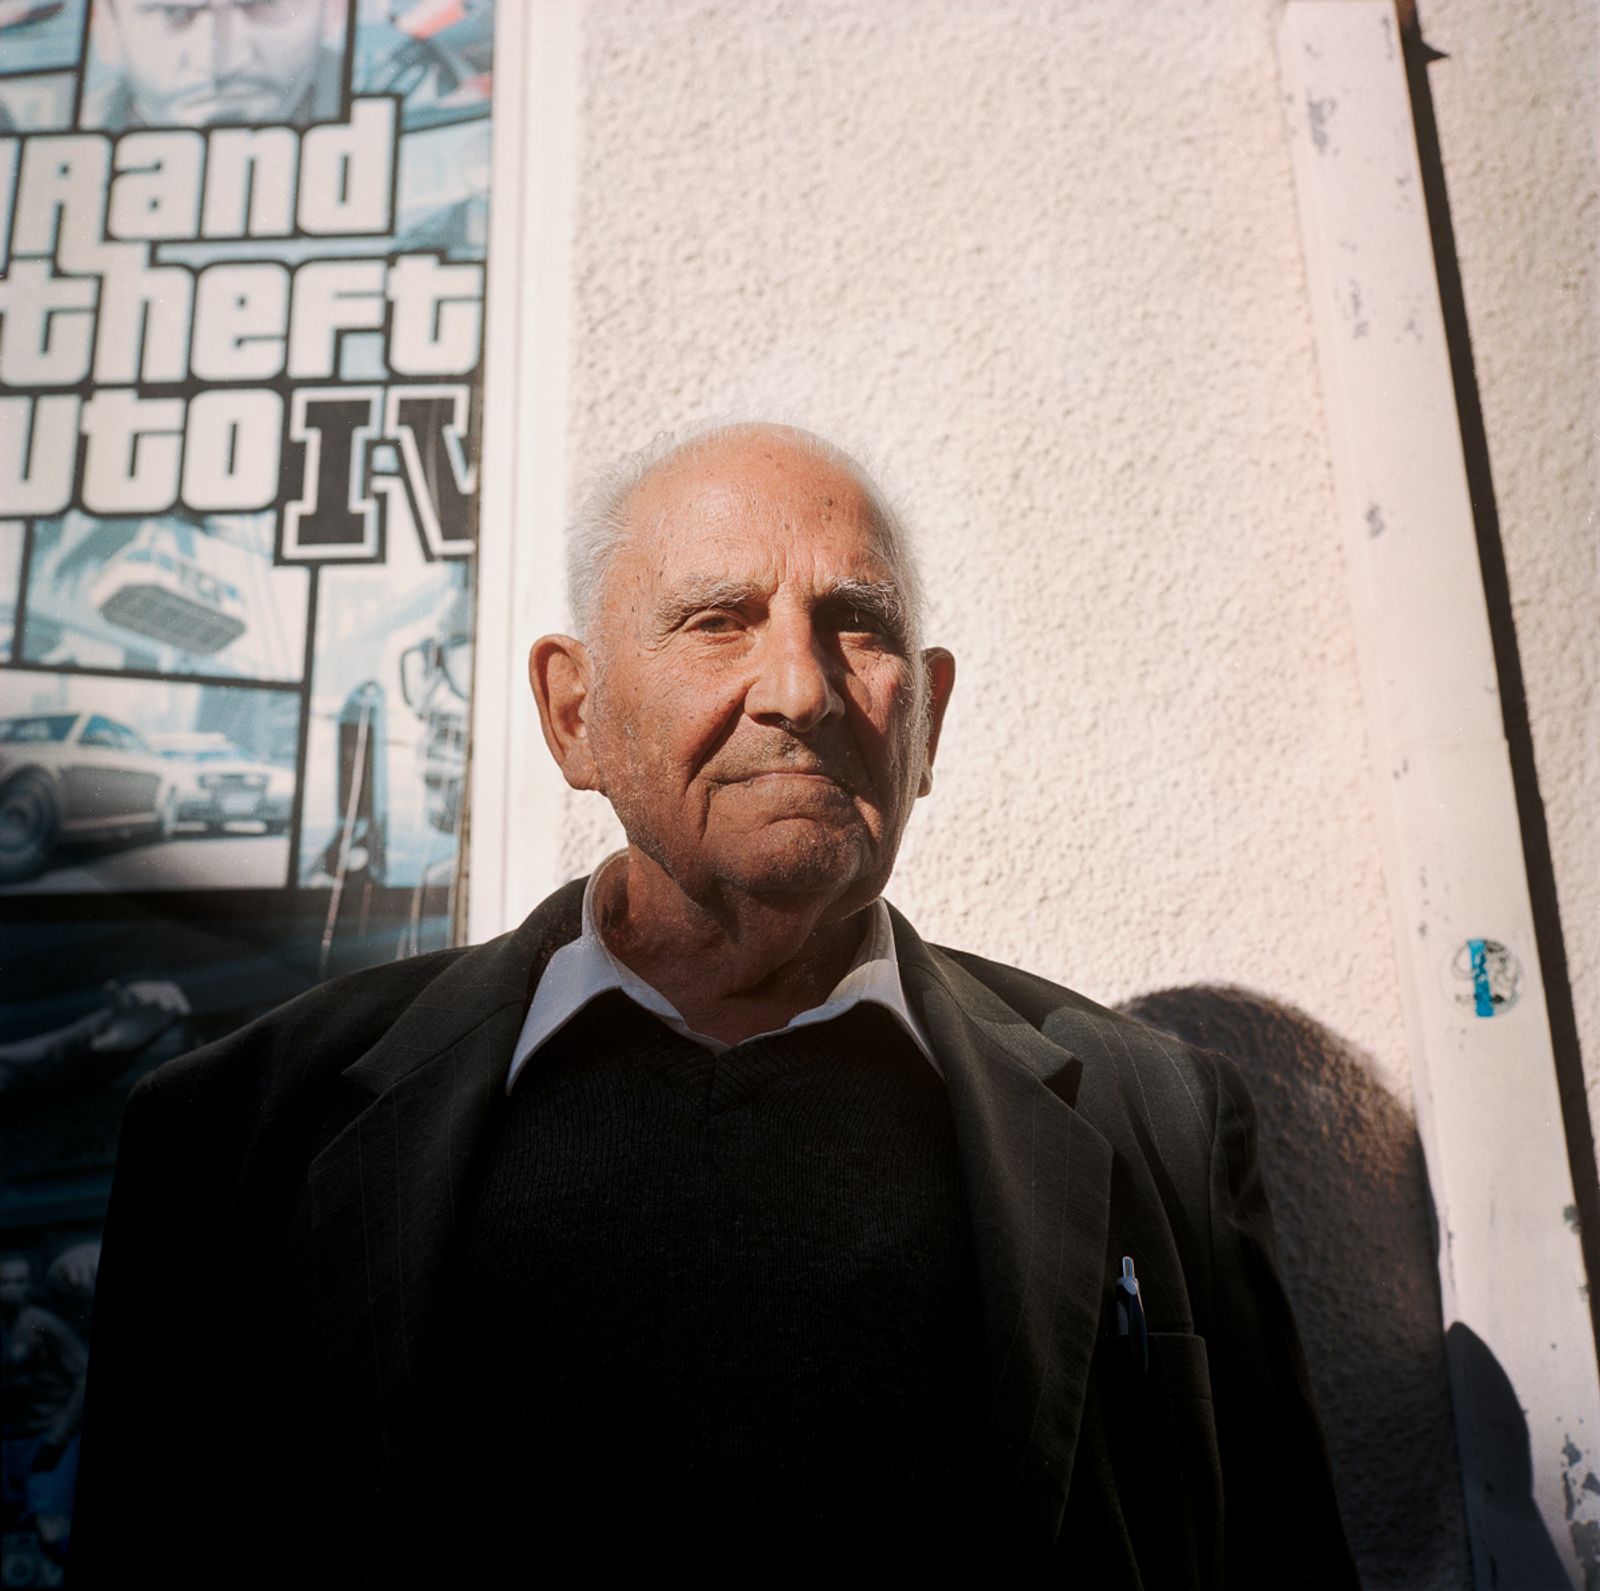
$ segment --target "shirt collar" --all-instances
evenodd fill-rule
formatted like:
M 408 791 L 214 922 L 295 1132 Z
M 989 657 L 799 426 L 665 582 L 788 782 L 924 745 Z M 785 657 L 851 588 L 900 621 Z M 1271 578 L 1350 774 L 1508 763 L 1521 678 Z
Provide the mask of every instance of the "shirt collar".
M 596 889 L 601 875 L 626 853 L 616 852 L 593 871 L 583 894 L 581 935 L 555 952 L 541 977 L 513 1051 L 505 1088 L 508 1094 L 531 1057 L 589 1003 L 608 991 L 619 990 L 678 1034 L 719 1054 L 731 1046 L 690 1029 L 670 1000 L 611 955 L 597 928 Z M 780 1032 L 829 1020 L 864 1002 L 879 1005 L 894 1017 L 937 1072 L 941 1070 L 927 1038 L 906 1001 L 888 908 L 881 898 L 868 907 L 867 929 L 856 958 L 824 1003 L 797 1014 Z

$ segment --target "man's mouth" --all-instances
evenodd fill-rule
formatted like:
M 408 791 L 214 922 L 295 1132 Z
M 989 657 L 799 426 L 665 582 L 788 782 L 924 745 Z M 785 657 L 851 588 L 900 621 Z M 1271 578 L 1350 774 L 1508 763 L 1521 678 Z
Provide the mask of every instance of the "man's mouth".
M 851 786 L 832 774 L 806 769 L 778 768 L 750 772 L 724 782 L 723 791 L 738 792 L 733 799 L 753 803 L 753 808 L 770 816 L 835 820 L 845 811 L 854 809 L 857 797 Z
M 827 770 L 786 766 L 768 769 L 762 769 L 743 774 L 728 782 L 757 786 L 786 782 L 828 787 L 847 794 L 851 792 L 851 788 L 845 780 Z
M 718 763 L 705 771 L 712 780 L 725 787 L 742 785 L 755 790 L 769 785 L 776 794 L 786 783 L 798 799 L 808 796 L 813 801 L 829 790 L 851 797 L 864 793 L 869 785 L 855 751 L 843 745 L 824 746 L 776 737 L 766 743 L 726 748 Z
M 246 78 L 232 78 L 218 82 L 208 82 L 183 91 L 174 98 L 173 104 L 181 110 L 213 105 L 227 106 L 258 102 L 265 98 L 276 98 L 280 92 L 279 85 L 269 81 Z

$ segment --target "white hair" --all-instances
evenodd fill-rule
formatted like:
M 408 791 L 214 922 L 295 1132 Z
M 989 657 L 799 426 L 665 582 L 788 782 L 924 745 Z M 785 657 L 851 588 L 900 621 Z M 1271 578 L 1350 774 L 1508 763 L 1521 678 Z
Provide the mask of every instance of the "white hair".
M 867 503 L 881 551 L 892 572 L 905 608 L 906 631 L 914 653 L 920 648 L 923 612 L 922 583 L 913 545 L 904 521 L 863 465 L 849 453 L 820 436 L 800 428 L 764 422 L 710 422 L 677 433 L 660 431 L 649 444 L 595 473 L 588 482 L 569 527 L 567 543 L 567 593 L 576 635 L 592 646 L 600 600 L 612 562 L 636 527 L 631 510 L 636 492 L 652 476 L 667 465 L 712 450 L 724 437 L 741 432 L 770 432 L 786 443 L 843 471 L 857 484 Z

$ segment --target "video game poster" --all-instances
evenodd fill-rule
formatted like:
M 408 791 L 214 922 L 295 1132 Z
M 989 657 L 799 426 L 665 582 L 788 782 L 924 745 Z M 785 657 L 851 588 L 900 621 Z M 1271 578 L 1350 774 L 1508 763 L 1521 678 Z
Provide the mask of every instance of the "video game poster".
M 492 97 L 494 0 L 0 0 L 0 1294 L 4 1584 L 58 1584 L 67 1542 L 94 1262 L 124 1099 L 143 1073 L 337 972 L 445 946 L 458 917 L 472 658 Z

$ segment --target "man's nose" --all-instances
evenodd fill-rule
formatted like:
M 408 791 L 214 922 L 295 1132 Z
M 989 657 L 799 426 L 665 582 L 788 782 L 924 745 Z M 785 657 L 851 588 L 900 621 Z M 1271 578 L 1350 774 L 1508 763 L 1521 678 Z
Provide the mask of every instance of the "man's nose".
M 175 56 L 187 69 L 213 73 L 217 47 L 217 32 L 215 12 L 210 6 L 198 9 L 187 17 L 181 30 L 170 38 Z
M 233 4 L 213 6 L 210 11 L 211 23 L 211 67 L 214 76 L 219 79 L 229 76 L 240 64 L 240 58 L 247 54 L 245 32 L 248 25 L 235 15 Z
M 835 666 L 810 623 L 768 627 L 755 654 L 757 669 L 746 696 L 746 711 L 753 719 L 768 723 L 783 722 L 796 733 L 805 733 L 844 711 L 844 699 L 835 677 Z

